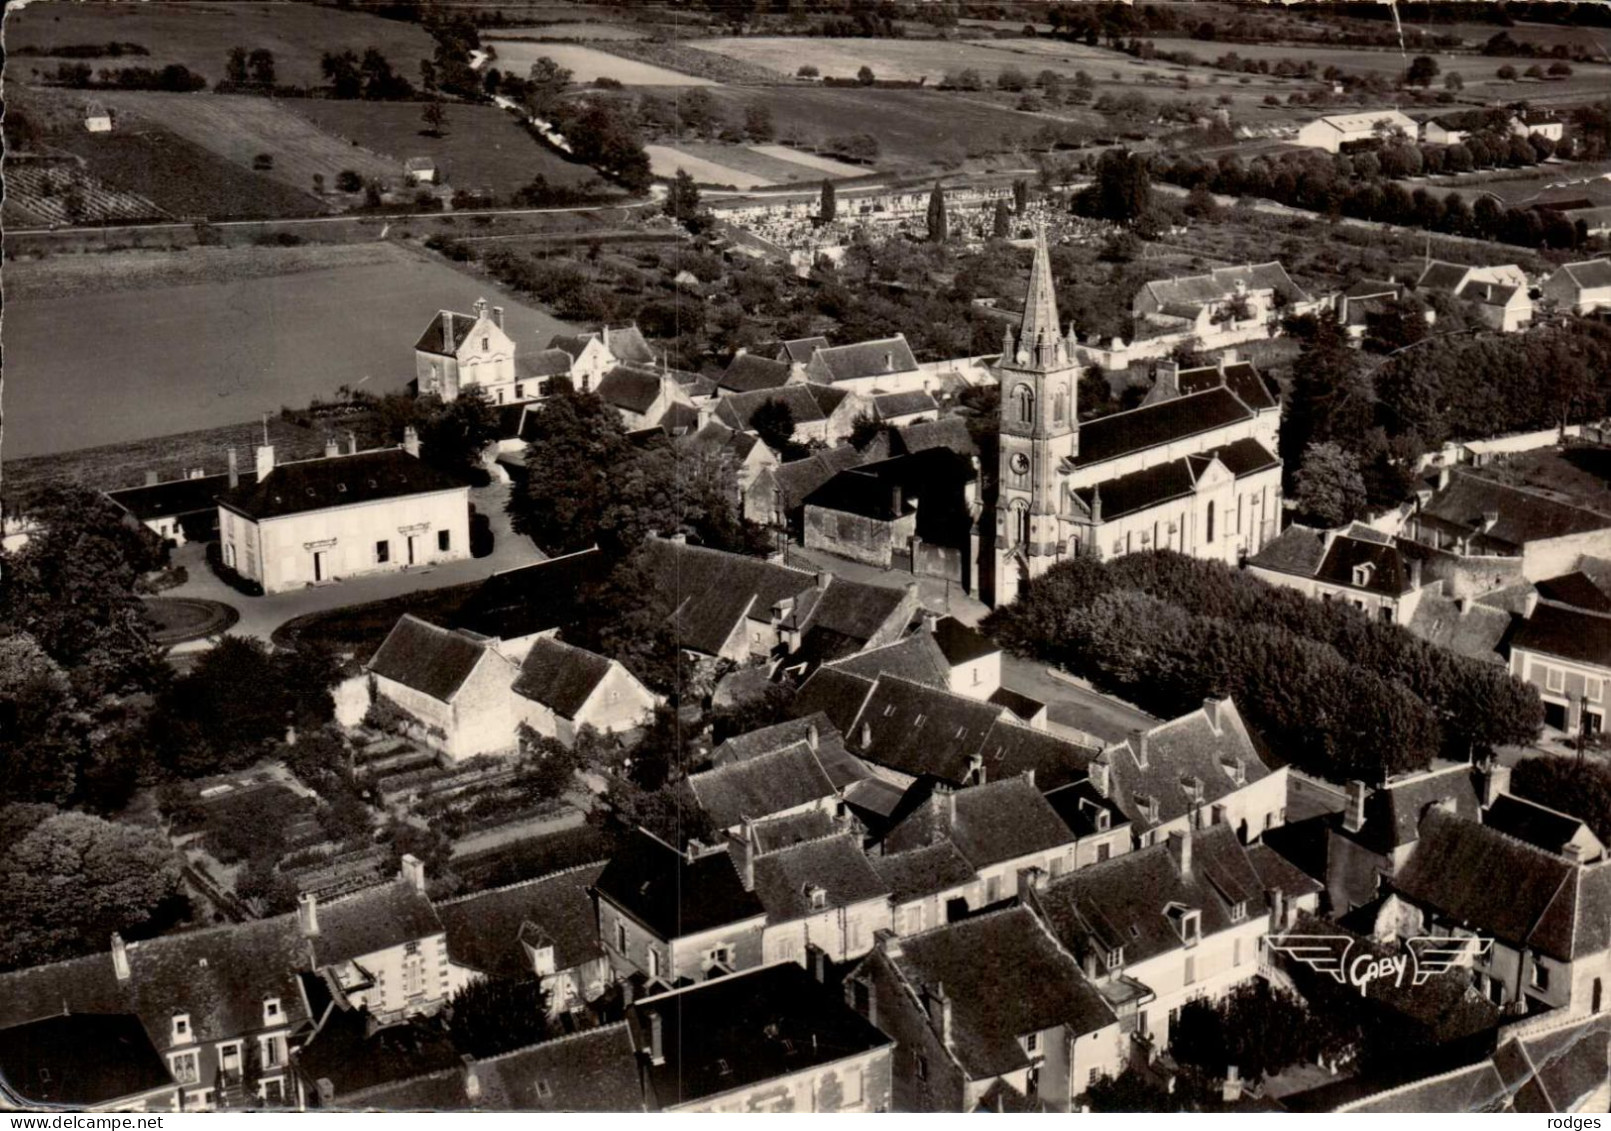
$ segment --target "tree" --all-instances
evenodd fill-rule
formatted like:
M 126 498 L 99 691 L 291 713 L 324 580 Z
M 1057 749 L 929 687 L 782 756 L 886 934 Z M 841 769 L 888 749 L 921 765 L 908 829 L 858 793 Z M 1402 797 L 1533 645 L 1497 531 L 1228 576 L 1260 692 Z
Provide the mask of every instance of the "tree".
M 16 802 L 39 802 L 63 806 L 77 791 L 79 765 L 86 754 L 85 718 L 78 715 L 77 702 L 65 671 L 26 633 L 16 633 L 0 638 L 0 805 Z
M 1108 1113 L 1141 1112 L 1178 1112 L 1183 1110 L 1182 1098 L 1164 1089 L 1150 1073 L 1129 1066 L 1117 1077 L 1100 1077 L 1085 1091 L 1085 1100 L 1093 1112 Z
M 395 73 L 390 62 L 378 49 L 371 47 L 366 50 L 359 67 L 363 84 L 362 97 L 367 100 L 399 100 L 411 97 L 413 93 L 412 84 L 405 78 Z
M 1296 478 L 1297 487 L 1295 501 L 1303 513 L 1325 527 L 1337 527 L 1352 521 L 1363 513 L 1366 503 L 1366 492 L 1357 457 L 1334 443 L 1325 442 L 1312 445 L 1305 454 Z
M 349 49 L 339 53 L 325 52 L 321 60 L 322 72 L 331 89 L 332 97 L 339 99 L 354 99 L 359 97 L 363 89 L 363 77 L 359 69 L 359 58 L 353 50 Z
M 876 80 L 875 74 L 869 66 L 864 65 L 857 71 L 857 80 L 860 85 L 865 86 L 872 86 Z
M 482 457 L 489 446 L 497 440 L 500 431 L 497 409 L 481 385 L 466 386 L 452 402 L 443 402 L 432 396 L 414 398 L 413 423 L 421 440 L 421 459 L 462 481 L 485 482 L 488 477 L 482 467 Z M 391 438 L 396 441 L 402 441 L 402 425 L 398 425 Z
M 755 102 L 745 108 L 745 132 L 749 139 L 756 142 L 771 142 L 775 136 L 775 131 L 772 112 L 770 106 L 763 102 Z
M 794 434 L 796 425 L 791 408 L 787 402 L 777 398 L 768 398 L 751 416 L 750 427 L 765 444 L 775 452 L 782 453 L 795 445 Z
M 816 78 L 820 75 L 820 71 L 815 65 L 809 64 L 804 64 L 797 69 L 797 77 L 801 78 L 810 79 Z
M 1151 183 L 1150 170 L 1145 158 L 1126 150 L 1108 149 L 1098 161 L 1094 184 L 1081 192 L 1076 199 L 1077 209 L 1084 214 L 1132 225 L 1151 211 Z
M 226 64 L 226 82 L 237 85 L 246 83 L 248 78 L 248 50 L 242 46 L 235 46 L 230 50 Z
M 831 180 L 826 177 L 822 180 L 819 213 L 819 217 L 824 224 L 836 220 L 837 209 L 835 189 Z
M 1014 213 L 1022 217 L 1028 210 L 1030 185 L 1026 178 L 1015 178 L 1012 185 Z
M 356 193 L 362 191 L 364 187 L 363 176 L 354 170 L 344 169 L 337 174 L 335 185 L 338 191 L 345 193 Z
M 1547 73 L 1550 77 L 1561 78 L 1568 77 L 1573 74 L 1573 69 L 1570 64 L 1559 60 L 1552 63 L 1547 69 Z
M 1511 790 L 1517 795 L 1583 820 L 1601 840 L 1611 836 L 1611 768 L 1599 760 L 1582 760 L 1572 756 L 1543 755 L 1525 758 L 1516 764 L 1512 773 Z
M 273 87 L 276 81 L 276 61 L 272 51 L 264 48 L 258 48 L 251 51 L 248 62 L 251 72 L 251 78 L 254 83 L 267 87 Z
M 166 918 L 183 898 L 179 862 L 164 836 L 157 831 L 109 821 L 82 813 L 60 813 L 37 820 L 0 855 L 0 918 L 8 927 L 0 936 L 0 968 L 34 965 L 105 950 L 113 932 L 131 936 Z
M 610 478 L 628 454 L 629 445 L 618 413 L 592 393 L 577 393 L 568 380 L 556 379 L 552 395 L 545 401 L 543 411 L 533 415 L 526 459 L 528 473 L 524 489 L 512 492 L 508 506 L 514 530 L 532 538 L 539 548 L 552 556 L 591 548 L 597 541 L 600 521 L 610 493 Z
M 445 133 L 448 119 L 445 105 L 439 98 L 426 103 L 422 111 L 421 119 L 430 135 L 434 137 L 441 137 Z
M 573 72 L 546 55 L 534 62 L 529 70 L 526 102 L 529 108 L 538 115 L 547 115 L 556 105 L 573 80 Z
M 1007 239 L 1011 232 L 1011 214 L 1009 204 L 1005 198 L 999 198 L 995 205 L 992 223 L 992 237 L 998 239 Z
M 1436 60 L 1430 56 L 1421 55 L 1415 57 L 1411 62 L 1406 75 L 1406 84 L 1414 86 L 1429 87 L 1431 83 L 1440 72 L 1440 68 Z
M 664 207 L 665 213 L 692 231 L 700 228 L 701 206 L 700 193 L 694 178 L 680 167 L 668 191 Z
M 948 223 L 944 193 L 941 184 L 937 181 L 931 193 L 927 210 L 927 237 L 930 242 L 942 243 L 946 241 L 948 236 Z
M 1203 998 L 1183 1005 L 1171 1039 L 1170 1053 L 1180 1064 L 1192 1066 L 1213 1078 L 1222 1078 L 1229 1067 L 1235 1066 L 1246 1081 L 1258 1081 L 1314 1056 L 1316 1040 L 1324 1030 L 1300 997 L 1257 978 L 1236 988 L 1215 1004 Z
M 1464 89 L 1464 80 L 1460 72 L 1452 71 L 1446 74 L 1444 82 L 1445 88 L 1452 93 L 1458 93 Z
M 1508 64 L 1499 67 L 1496 72 L 1496 77 L 1503 81 L 1515 81 L 1518 73 L 1515 67 Z
M 448 1029 L 456 1049 L 462 1054 L 483 1059 L 540 1042 L 550 1036 L 548 1022 L 549 996 L 537 980 L 514 982 L 498 978 L 485 978 L 470 983 L 451 996 L 446 1008 Z

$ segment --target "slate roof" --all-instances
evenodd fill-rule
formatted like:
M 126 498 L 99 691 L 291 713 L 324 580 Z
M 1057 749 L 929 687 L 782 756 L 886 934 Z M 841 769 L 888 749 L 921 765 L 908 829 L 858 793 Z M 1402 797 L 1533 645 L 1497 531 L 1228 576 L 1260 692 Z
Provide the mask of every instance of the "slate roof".
M 1140 831 L 1172 821 L 1200 806 L 1208 806 L 1242 788 L 1230 774 L 1238 759 L 1246 785 L 1260 780 L 1272 772 L 1260 757 L 1252 737 L 1232 700 L 1217 701 L 1217 726 L 1209 719 L 1206 707 L 1159 725 L 1146 733 L 1147 764 L 1143 767 L 1135 755 L 1135 737 L 1103 753 L 1110 769 L 1110 795 Z M 1201 800 L 1194 802 L 1184 785 L 1189 778 L 1201 783 Z M 1156 803 L 1157 821 L 1149 820 L 1140 802 L 1143 797 Z
M 294 1053 L 299 1076 L 313 1083 L 328 1079 L 333 1095 L 323 1106 L 344 1109 L 417 1110 L 426 1105 L 462 1106 L 462 1089 L 456 1092 L 454 1078 L 462 1071 L 463 1061 L 446 1034 L 433 1025 L 409 1021 L 377 1027 L 366 1009 L 337 1007 L 330 1010 L 315 1033 Z
M 638 1048 L 648 1048 L 649 1015 L 657 1014 L 661 1021 L 663 1064 L 647 1064 L 643 1071 L 652 1108 L 666 1109 L 745 1089 L 894 1044 L 890 1038 L 850 1008 L 839 993 L 818 983 L 797 963 L 784 962 L 722 977 L 634 1003 L 629 1017 Z
M 1099 792 L 1087 777 L 1046 794 L 1046 800 L 1076 837 L 1082 838 L 1111 830 L 1128 823 L 1128 819 L 1113 801 Z M 1101 827 L 1099 813 L 1107 813 L 1107 829 Z
M 1611 864 L 1578 865 L 1491 828 L 1435 809 L 1424 819 L 1418 844 L 1391 884 L 1402 896 L 1451 920 L 1516 947 L 1526 946 L 1566 962 L 1611 948 Z
M 7 1097 L 33 1104 L 80 1108 L 110 1103 L 174 1085 L 173 1076 L 138 1017 L 126 1013 L 104 1014 L 63 1014 L 0 1030 L 0 1085 Z
M 976 1080 L 1005 1075 L 1031 1063 L 1018 1038 L 1064 1024 L 1075 1037 L 1098 1031 L 1116 1023 L 1112 1012 L 1066 952 L 1059 948 L 1031 911 L 1021 906 L 963 920 L 900 940 L 900 956 L 883 958 L 893 965 L 914 993 L 941 986 L 952 1002 L 954 1053 L 968 1077 Z
M 1548 851 L 1558 853 L 1587 827 L 1577 818 L 1512 794 L 1501 794 L 1482 813 L 1482 823 L 1507 835 Z
M 573 362 L 572 357 L 563 350 L 550 348 L 536 351 L 528 354 L 517 354 L 515 361 L 515 371 L 517 380 L 569 375 Z
M 367 670 L 442 702 L 450 701 L 490 650 L 486 642 L 458 630 L 446 629 L 429 623 L 412 614 L 403 614 L 367 665 Z
M 911 372 L 919 367 L 904 334 L 898 334 L 890 338 L 877 339 L 847 345 L 818 347 L 812 358 L 811 369 L 825 373 L 830 384 L 863 378 Z
M 1308 301 L 1310 296 L 1292 281 L 1280 262 L 1271 262 L 1216 269 L 1208 274 L 1147 282 L 1144 287 L 1158 305 L 1177 303 L 1196 305 L 1225 300 L 1235 293 L 1236 283 L 1243 282 L 1250 293 L 1267 289 L 1299 301 Z
M 748 392 L 735 392 L 722 397 L 716 406 L 715 416 L 721 423 L 740 431 L 753 431 L 753 416 L 770 401 L 779 401 L 788 407 L 796 427 L 825 420 L 827 415 L 809 389 L 802 383 L 774 388 L 763 388 Z
M 1181 395 L 1188 396 L 1223 386 L 1229 389 L 1247 406 L 1255 410 L 1273 409 L 1279 407 L 1279 400 L 1251 361 L 1228 363 L 1222 369 L 1217 365 L 1182 370 L 1177 373 L 1176 381 Z
M 749 826 L 757 850 L 763 853 L 771 852 L 807 841 L 816 840 L 831 835 L 835 830 L 834 818 L 821 809 L 811 809 L 785 816 L 764 820 Z
M 864 467 L 841 472 L 813 492 L 804 500 L 805 505 L 862 517 L 881 522 L 893 522 L 916 511 L 915 503 L 908 501 L 899 484 L 890 482 Z
M 1476 536 L 1473 542 L 1517 549 L 1535 541 L 1611 528 L 1611 518 L 1593 511 L 1559 502 L 1537 493 L 1455 469 L 1447 488 L 1436 493 L 1419 513 L 1423 521 L 1468 534 L 1475 534 L 1487 512 L 1498 511 L 1498 520 L 1493 528 Z
M 651 370 L 640 369 L 622 365 L 611 368 L 600 381 L 596 389 L 597 395 L 605 402 L 617 408 L 639 414 L 647 413 L 662 393 L 661 375 Z
M 1386 784 L 1370 793 L 1366 800 L 1364 824 L 1360 832 L 1349 835 L 1371 850 L 1383 854 L 1412 843 L 1419 837 L 1422 820 L 1432 808 L 1442 802 L 1452 801 L 1456 815 L 1473 822 L 1479 819 L 1480 806 L 1472 784 L 1470 767 L 1463 763 L 1409 776 Z
M 803 742 L 811 744 L 815 735 L 815 758 L 837 790 L 868 777 L 867 768 L 846 749 L 840 732 L 825 714 L 806 712 L 793 719 L 730 738 L 716 747 L 711 754 L 712 765 L 719 767 L 754 758 Z
M 666 940 L 764 916 L 765 910 L 755 893 L 745 890 L 730 857 L 724 852 L 714 852 L 691 859 L 641 829 L 633 834 L 611 859 L 597 882 L 597 892 Z
M 947 663 L 953 667 L 968 663 L 1002 651 L 1001 646 L 988 637 L 950 615 L 936 621 L 931 636 Z
M 1462 614 L 1456 601 L 1429 592 L 1424 594 L 1407 626 L 1410 632 L 1424 640 L 1462 655 L 1492 663 L 1504 663 L 1503 642 L 1512 625 L 1512 616 L 1507 610 L 1492 608 L 1480 602 L 1470 603 Z
M 216 511 L 218 497 L 229 490 L 227 473 L 196 478 L 178 479 L 152 485 L 133 487 L 107 492 L 108 496 L 139 520 L 144 521 Z M 239 486 L 256 484 L 256 472 L 240 472 L 238 479 Z
M 677 605 L 673 618 L 680 647 L 713 655 L 719 653 L 745 616 L 753 612 L 757 619 L 768 620 L 772 607 L 785 597 L 793 597 L 817 584 L 817 575 L 786 566 L 713 549 L 656 539 L 647 543 L 657 587 Z
M 550 339 L 549 348 L 562 350 L 572 357 L 579 357 L 590 341 L 602 339 L 613 357 L 620 363 L 647 365 L 656 362 L 655 356 L 637 327 L 632 325 L 619 328 L 606 328 L 603 332 L 595 331 L 573 334 L 556 334 Z
M 1511 640 L 1512 650 L 1523 649 L 1599 667 L 1611 668 L 1611 616 L 1540 601 L 1531 615 L 1518 626 Z
M 1417 289 L 1446 291 L 1452 293 L 1460 286 L 1471 269 L 1469 266 L 1440 261 L 1433 261 L 1426 266 L 1415 285 Z
M 1326 552 L 1325 531 L 1294 522 L 1275 539 L 1265 545 L 1259 552 L 1247 560 L 1250 566 L 1311 579 L 1318 570 Z
M 1611 288 L 1611 259 L 1600 258 L 1594 260 L 1565 264 L 1561 268 L 1569 280 L 1581 290 Z
M 1329 549 L 1315 570 L 1314 578 L 1325 583 L 1397 598 L 1411 590 L 1409 568 L 1396 545 L 1343 533 L 1331 539 Z M 1366 584 L 1356 584 L 1354 570 L 1362 566 L 1369 566 Z
M 1290 899 L 1319 893 L 1324 890 L 1323 885 L 1308 875 L 1267 844 L 1261 843 L 1246 847 L 1247 858 L 1257 873 L 1261 886 L 1265 891 L 1280 890 Z
M 456 355 L 478 320 L 476 315 L 452 312 L 443 310 L 435 315 L 414 346 L 417 351 L 451 357 Z
M 1186 947 L 1176 920 L 1166 913 L 1171 904 L 1200 911 L 1200 932 L 1203 939 L 1234 926 L 1232 907 L 1244 902 L 1247 916 L 1257 917 L 1264 909 L 1264 891 L 1259 876 L 1229 825 L 1218 825 L 1192 832 L 1192 869 L 1184 873 L 1167 843 L 1150 846 L 1092 864 L 1050 881 L 1035 895 L 1054 934 L 1078 957 L 1094 952 L 1105 960 L 1106 952 L 1123 947 L 1123 964 L 1130 966 Z
M 872 397 L 874 413 L 878 419 L 883 420 L 923 413 L 939 414 L 939 406 L 931 394 L 922 390 L 915 391 L 884 393 Z
M 892 901 L 897 905 L 963 887 L 975 878 L 975 869 L 949 839 L 943 839 L 933 844 L 889 853 L 871 858 L 872 864 L 890 890 Z
M 1081 468 L 1144 449 L 1159 446 L 1251 418 L 1252 410 L 1227 388 L 1217 386 L 1207 391 L 1163 401 L 1126 412 L 1112 414 L 1081 425 L 1079 451 L 1073 462 Z
M 1611 595 L 1597 585 L 1591 577 L 1580 569 L 1557 577 L 1537 582 L 1536 587 L 1540 599 L 1558 604 L 1592 612 L 1611 613 Z
M 545 636 L 533 642 L 513 686 L 515 693 L 549 708 L 563 718 L 574 719 L 611 670 L 611 660 L 588 651 Z
M 131 978 L 119 983 L 109 952 L 0 974 L 0 1028 L 64 1013 L 104 1014 L 133 1013 L 142 1020 L 153 1042 L 165 1048 L 170 1044 L 172 1015 L 187 1011 L 196 1040 L 205 1045 L 263 1029 L 263 999 L 278 996 L 288 1027 L 306 1022 L 296 972 L 307 967 L 307 947 L 293 914 L 176 934 L 126 944 Z
M 977 456 L 978 449 L 965 422 L 960 416 L 950 415 L 935 420 L 917 421 L 897 428 L 898 447 L 907 454 L 916 454 L 937 448 L 944 448 L 966 457 Z
M 580 615 L 577 602 L 584 582 L 601 578 L 607 571 L 605 559 L 598 549 L 590 549 L 497 573 L 485 580 L 453 617 L 452 625 L 493 639 L 512 640 L 572 624 Z
M 951 841 L 976 871 L 1009 861 L 1074 843 L 1075 835 L 1029 779 L 1017 777 L 950 791 L 937 789 L 926 802 L 893 828 L 884 839 L 885 848 L 893 852 L 930 845 L 942 839 Z
M 814 336 L 798 339 L 788 340 L 781 343 L 779 352 L 785 354 L 791 362 L 803 364 L 809 361 L 811 356 L 819 349 L 827 348 L 829 344 L 827 338 L 820 336 Z
M 819 668 L 801 685 L 789 709 L 799 718 L 819 714 L 828 719 L 832 726 L 841 733 L 848 731 L 854 724 L 877 681 L 830 666 Z
M 1519 293 L 1525 298 L 1525 291 L 1519 287 L 1484 281 L 1474 281 L 1463 287 L 1459 293 L 1459 298 L 1485 305 L 1503 308 L 1509 306 Z
M 734 828 L 747 820 L 758 820 L 836 797 L 838 791 L 806 741 L 798 741 L 781 749 L 742 760 L 731 761 L 712 770 L 690 775 L 686 780 L 699 804 L 718 829 Z
M 590 892 L 605 868 L 603 861 L 515 884 L 442 902 L 435 905 L 446 936 L 450 961 L 494 977 L 520 982 L 534 977 L 533 961 L 524 944 L 553 946 L 556 970 L 563 971 L 581 966 L 605 954 L 599 939 L 595 910 Z
M 767 911 L 769 922 L 776 924 L 820 914 L 822 909 L 813 909 L 807 890 L 814 885 L 823 889 L 827 909 L 836 909 L 886 897 L 890 889 L 869 861 L 856 834 L 845 833 L 796 844 L 754 857 L 755 892 Z
M 246 517 L 259 521 L 332 508 L 455 490 L 469 491 L 466 485 L 399 449 L 388 449 L 278 464 L 261 482 L 245 482 L 218 495 L 218 503 Z
M 773 360 L 753 353 L 745 353 L 737 356 L 731 361 L 717 383 L 719 388 L 735 392 L 749 392 L 759 389 L 770 389 L 780 387 L 788 382 L 791 370 L 789 363 Z
M 399 879 L 328 902 L 321 902 L 317 908 L 318 933 L 310 940 L 316 965 L 327 966 L 362 958 L 397 946 L 443 934 L 444 928 L 430 900 L 405 879 Z
M 733 429 L 719 421 L 712 419 L 696 431 L 689 433 L 683 442 L 686 449 L 714 455 L 719 454 L 729 454 L 736 462 L 743 463 L 761 442 L 755 434 Z
M 814 598 L 803 622 L 808 629 L 823 629 L 857 641 L 862 645 L 890 627 L 890 620 L 898 614 L 909 593 L 907 589 L 875 585 L 830 575 L 826 588 L 810 591 Z M 806 603 L 803 595 L 797 609 Z
M 627 1023 L 623 1021 L 557 1038 L 473 1063 L 483 1091 L 479 1109 L 526 1112 L 620 1112 L 645 1110 L 636 1049 Z

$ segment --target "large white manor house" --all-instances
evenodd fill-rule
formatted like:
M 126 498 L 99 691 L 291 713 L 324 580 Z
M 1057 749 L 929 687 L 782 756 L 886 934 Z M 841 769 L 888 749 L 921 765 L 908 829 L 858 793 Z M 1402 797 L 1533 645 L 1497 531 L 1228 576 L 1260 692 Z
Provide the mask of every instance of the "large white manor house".
M 1162 363 L 1154 387 L 1141 407 L 1080 424 L 1076 401 L 1081 365 L 1076 357 L 1074 333 L 1060 327 L 1044 232 L 1038 236 L 1020 327 L 1007 329 L 996 372 L 1000 385 L 999 474 L 993 533 L 988 512 L 981 524 L 980 573 L 985 597 L 999 605 L 1013 601 L 1022 582 L 1041 575 L 1063 558 L 1086 554 L 1106 559 L 1133 551 L 1161 548 L 1232 563 L 1259 550 L 1280 531 L 1281 468 L 1278 456 L 1280 401 L 1249 362 L 1223 360 L 1215 366 L 1183 370 Z

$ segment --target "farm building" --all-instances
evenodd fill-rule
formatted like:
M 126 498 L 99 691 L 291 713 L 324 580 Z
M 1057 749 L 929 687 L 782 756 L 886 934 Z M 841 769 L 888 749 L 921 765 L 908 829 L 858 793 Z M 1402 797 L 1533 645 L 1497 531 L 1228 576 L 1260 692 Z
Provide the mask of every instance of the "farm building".
M 1547 109 L 1529 108 L 1517 113 L 1511 120 L 1511 131 L 1525 137 L 1536 134 L 1555 142 L 1562 141 L 1565 131 L 1565 122 L 1559 115 Z
M 485 754 L 509 753 L 515 749 L 521 710 L 511 690 L 519 668 L 498 650 L 495 642 L 463 630 L 447 630 L 405 613 L 366 666 L 377 700 L 383 700 L 409 717 L 408 730 L 421 741 L 457 762 Z
M 1441 293 L 1472 303 L 1485 324 L 1502 332 L 1515 332 L 1524 328 L 1532 319 L 1533 310 L 1525 275 L 1518 266 L 1472 267 L 1430 259 L 1416 283 L 1416 289 L 1424 294 Z
M 619 662 L 545 636 L 532 642 L 512 688 L 522 701 L 521 708 L 534 729 L 546 737 L 553 737 L 568 747 L 574 745 L 578 734 L 586 727 L 603 734 L 613 734 L 646 725 L 652 718 L 657 698 Z
M 86 109 L 84 121 L 85 130 L 91 133 L 107 133 L 112 132 L 114 124 L 111 110 L 103 104 L 96 102 L 91 102 Z
M 1611 260 L 1601 259 L 1564 264 L 1544 282 L 1541 289 L 1544 297 L 1575 314 L 1584 315 L 1611 309 Z
M 1399 131 L 1412 140 L 1419 136 L 1419 127 L 1415 121 L 1396 109 L 1388 109 L 1322 117 L 1301 127 L 1295 139 L 1296 144 L 1333 153 L 1378 141 L 1395 131 Z
M 193 469 L 181 478 L 160 483 L 155 472 L 148 472 L 143 486 L 122 489 L 106 493 L 131 519 L 145 526 L 176 548 L 192 541 L 208 541 L 217 537 L 219 526 L 218 496 L 241 485 L 255 483 L 255 472 L 241 474 L 237 468 L 234 448 L 228 451 L 229 471 L 224 474 L 206 475 L 203 469 Z
M 407 159 L 404 165 L 405 174 L 410 184 L 436 184 L 443 179 L 438 166 L 433 158 L 420 156 Z

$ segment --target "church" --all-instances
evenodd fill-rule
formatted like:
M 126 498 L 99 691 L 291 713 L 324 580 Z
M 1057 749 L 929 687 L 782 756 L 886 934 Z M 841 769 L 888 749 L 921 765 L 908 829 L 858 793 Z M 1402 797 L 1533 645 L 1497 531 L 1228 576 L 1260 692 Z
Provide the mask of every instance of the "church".
M 1157 547 L 1235 565 L 1278 536 L 1281 516 L 1280 400 L 1250 363 L 1223 358 L 1216 366 L 1181 370 L 1165 365 L 1143 405 L 1081 424 L 1076 403 L 1081 365 L 1075 354 L 1076 335 L 1060 326 L 1044 231 L 1038 233 L 1023 315 L 1017 328 L 1008 327 L 996 373 L 1000 386 L 999 467 L 996 504 L 982 516 L 978 533 L 981 595 L 995 606 L 1011 603 L 1023 583 L 1041 575 L 1061 560 L 1083 554 L 1103 559 Z

